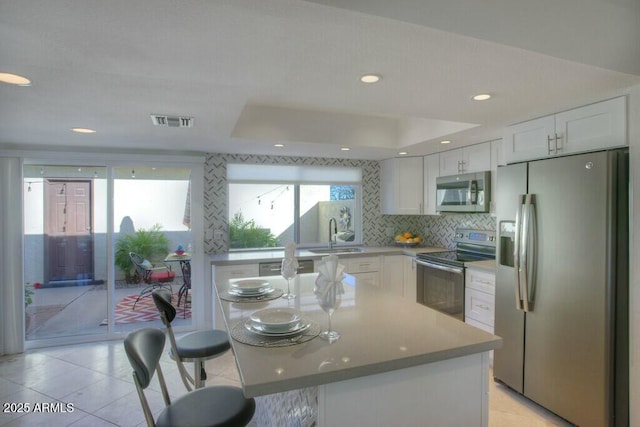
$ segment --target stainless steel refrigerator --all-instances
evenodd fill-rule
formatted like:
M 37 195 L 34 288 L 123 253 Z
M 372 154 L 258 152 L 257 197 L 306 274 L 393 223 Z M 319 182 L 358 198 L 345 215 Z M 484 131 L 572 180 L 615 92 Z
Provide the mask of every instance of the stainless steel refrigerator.
M 498 168 L 496 206 L 498 237 L 497 253 L 495 334 L 503 338 L 503 347 L 495 351 L 493 372 L 496 379 L 574 424 L 585 426 L 628 426 L 628 156 L 625 150 L 613 150 L 561 157 L 510 165 Z

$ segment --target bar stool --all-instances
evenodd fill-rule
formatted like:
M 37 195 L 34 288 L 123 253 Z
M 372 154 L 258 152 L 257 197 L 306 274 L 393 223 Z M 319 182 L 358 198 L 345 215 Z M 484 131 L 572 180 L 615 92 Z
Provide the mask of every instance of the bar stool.
M 154 328 L 143 328 L 130 333 L 125 339 L 124 343 L 125 351 L 133 369 L 133 377 L 137 392 L 142 406 L 146 421 L 148 426 L 246 426 L 251 420 L 255 412 L 255 402 L 253 398 L 246 399 L 240 388 L 229 386 L 215 386 L 202 388 L 189 392 L 171 402 L 159 360 L 163 352 L 166 339 L 165 335 L 161 330 Z M 156 371 L 165 406 L 155 422 L 144 391 L 149 385 Z
M 205 361 L 219 356 L 225 353 L 230 347 L 228 335 L 225 331 L 219 330 L 195 331 L 176 340 L 171 324 L 176 315 L 176 310 L 171 301 L 171 292 L 165 289 L 157 289 L 152 292 L 153 300 L 161 316 L 162 321 L 165 326 L 171 345 L 170 355 L 176 362 L 184 384 L 188 391 L 203 387 L 206 376 L 204 365 Z M 194 373 L 193 377 L 189 374 L 182 362 L 194 362 Z

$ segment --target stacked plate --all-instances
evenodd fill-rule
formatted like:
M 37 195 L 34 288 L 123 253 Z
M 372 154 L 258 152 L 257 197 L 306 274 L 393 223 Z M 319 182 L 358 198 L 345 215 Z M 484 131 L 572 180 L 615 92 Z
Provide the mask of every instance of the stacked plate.
M 238 296 L 250 298 L 253 297 L 257 297 L 269 294 L 275 290 L 268 281 L 259 279 L 244 279 L 232 282 L 229 291 L 230 294 Z
M 252 314 L 245 324 L 245 328 L 249 331 L 260 335 L 278 337 L 295 335 L 301 333 L 309 328 L 311 324 L 306 320 L 301 312 L 297 310 L 289 308 L 271 308 L 260 310 Z

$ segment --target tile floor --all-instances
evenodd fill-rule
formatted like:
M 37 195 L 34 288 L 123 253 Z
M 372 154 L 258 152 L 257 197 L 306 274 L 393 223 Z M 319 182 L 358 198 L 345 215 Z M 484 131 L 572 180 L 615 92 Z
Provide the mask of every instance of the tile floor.
M 33 408 L 35 403 L 52 403 L 72 404 L 73 411 L 50 413 L 45 412 L 19 413 L 0 413 L 0 426 L 12 427 L 17 426 L 145 426 L 145 421 L 131 377 L 131 370 L 121 340 L 34 350 L 18 355 L 0 357 L 0 400 L 4 405 L 30 402 Z M 510 391 L 505 387 L 490 380 L 490 412 L 489 423 L 490 427 L 515 426 L 567 426 L 568 424 L 547 411 Z M 218 358 L 207 361 L 208 385 L 219 384 L 239 385 L 239 379 L 231 351 Z M 186 390 L 180 380 L 175 363 L 165 355 L 161 361 L 171 396 L 176 397 Z M 154 382 L 146 395 L 157 416 L 163 404 L 158 384 Z

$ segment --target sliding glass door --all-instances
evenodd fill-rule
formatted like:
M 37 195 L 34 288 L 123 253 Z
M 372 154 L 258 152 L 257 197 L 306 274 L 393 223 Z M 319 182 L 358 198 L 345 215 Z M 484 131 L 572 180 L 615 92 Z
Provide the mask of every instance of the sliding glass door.
M 54 344 L 89 339 L 93 336 L 117 334 L 144 326 L 161 326 L 159 316 L 153 304 L 150 291 L 159 286 L 171 291 L 178 311 L 175 325 L 189 327 L 192 323 L 191 291 L 192 251 L 194 244 L 191 235 L 191 166 L 175 167 L 141 165 L 127 166 L 55 165 L 25 164 L 23 173 L 24 217 L 25 339 L 29 341 L 48 340 Z
M 56 338 L 62 336 L 102 334 L 106 331 L 106 320 L 108 316 L 107 294 L 106 233 L 106 168 L 93 166 L 73 166 L 25 165 L 24 170 L 24 268 L 25 290 L 25 335 L 27 340 Z
M 159 317 L 150 293 L 157 288 L 163 288 L 172 292 L 177 314 L 174 325 L 191 324 L 191 297 L 190 282 L 192 245 L 190 219 L 190 168 L 168 168 L 141 166 L 128 167 L 117 167 L 113 169 L 114 185 L 113 193 L 114 209 L 113 221 L 115 253 L 114 326 L 116 331 L 124 331 L 137 328 L 142 324 L 157 322 Z

